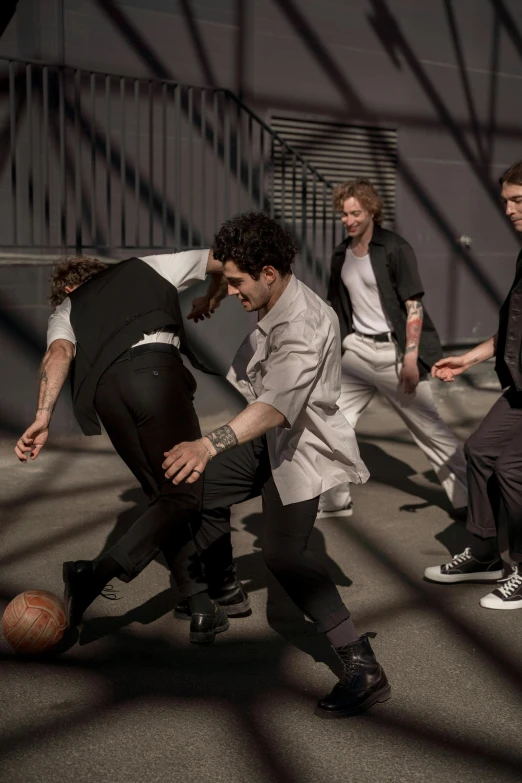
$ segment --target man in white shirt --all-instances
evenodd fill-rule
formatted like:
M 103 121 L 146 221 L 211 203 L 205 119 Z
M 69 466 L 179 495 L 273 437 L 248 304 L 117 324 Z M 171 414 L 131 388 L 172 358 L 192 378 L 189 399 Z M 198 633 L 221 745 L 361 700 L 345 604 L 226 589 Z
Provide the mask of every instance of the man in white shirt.
M 65 601 L 69 626 L 78 626 L 87 607 L 114 577 L 130 582 L 162 550 L 182 594 L 188 600 L 192 611 L 191 642 L 210 642 L 229 626 L 226 613 L 209 598 L 192 536 L 191 523 L 199 518 L 203 483 L 175 487 L 165 479 L 161 465 L 164 451 L 177 439 L 199 437 L 200 428 L 193 404 L 195 380 L 182 363 L 180 349 L 198 364 L 187 343 L 177 293 L 212 274 L 212 281 L 207 299 L 210 310 L 218 303 L 214 299 L 222 284 L 222 267 L 206 249 L 179 253 L 128 259 L 108 268 L 93 258 L 68 259 L 55 269 L 50 300 L 55 309 L 49 320 L 47 340 L 48 348 L 41 365 L 38 407 L 35 420 L 20 438 L 14 451 L 22 462 L 36 459 L 46 442 L 52 412 L 69 371 L 72 366 L 73 407 L 85 435 L 100 434 L 100 419 L 116 450 L 139 481 L 150 500 L 150 506 L 116 544 L 93 561 L 82 560 L 64 563 Z M 235 585 L 235 604 L 246 599 L 240 585 Z
M 407 426 L 413 438 L 430 462 L 458 516 L 463 516 L 467 503 L 466 463 L 462 446 L 438 413 L 429 383 L 429 370 L 443 354 L 434 325 L 422 304 L 423 290 L 413 249 L 400 235 L 381 227 L 383 203 L 380 196 L 368 180 L 356 180 L 338 186 L 334 193 L 334 203 L 348 235 L 332 254 L 328 299 L 340 320 L 342 348 L 340 409 L 354 428 L 360 416 L 377 392 L 385 397 Z M 353 511 L 349 482 L 323 494 L 320 505 L 320 516 L 350 515 Z
M 327 638 L 343 662 L 344 674 L 332 692 L 317 705 L 316 714 L 322 717 L 348 717 L 389 698 L 390 688 L 381 666 L 376 661 L 366 633 L 359 638 L 349 613 L 329 575 L 308 546 L 321 493 L 344 481 L 363 482 L 368 478 L 352 429 L 336 406 L 340 391 L 340 340 L 338 320 L 333 310 L 291 273 L 296 247 L 289 233 L 263 213 L 246 213 L 226 222 L 217 234 L 213 248 L 214 257 L 222 261 L 229 294 L 237 296 L 246 312 L 258 311 L 259 321 L 239 350 L 230 375 L 250 400 L 248 407 L 226 425 L 193 442 L 178 443 L 165 456 L 166 476 L 176 484 L 197 482 L 200 474 L 205 471 L 202 525 L 196 536 L 208 581 L 212 572 L 231 568 L 230 507 L 251 497 L 262 496 L 264 521 L 263 553 L 266 564 L 294 602 Z

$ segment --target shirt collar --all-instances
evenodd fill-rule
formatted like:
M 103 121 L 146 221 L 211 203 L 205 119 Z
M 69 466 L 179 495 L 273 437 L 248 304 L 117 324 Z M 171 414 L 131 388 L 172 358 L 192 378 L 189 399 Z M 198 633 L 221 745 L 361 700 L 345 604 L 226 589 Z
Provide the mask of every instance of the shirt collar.
M 257 323 L 256 327 L 266 336 L 270 331 L 278 322 L 298 293 L 298 280 L 293 274 L 286 288 L 272 309 Z

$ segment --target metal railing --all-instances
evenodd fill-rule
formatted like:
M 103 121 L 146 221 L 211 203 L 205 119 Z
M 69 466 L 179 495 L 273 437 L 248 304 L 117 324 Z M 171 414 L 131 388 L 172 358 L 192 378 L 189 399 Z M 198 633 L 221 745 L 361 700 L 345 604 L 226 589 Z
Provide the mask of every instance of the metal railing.
M 220 224 L 231 215 L 250 209 L 264 209 L 292 231 L 301 248 L 297 274 L 319 292 L 323 292 L 329 258 L 340 233 L 331 206 L 331 184 L 272 129 L 227 90 L 189 86 L 166 80 L 134 77 L 35 62 L 0 58 L 0 77 L 3 89 L 0 94 L 0 195 L 3 217 L 0 227 L 0 246 L 3 250 L 90 253 L 120 256 L 209 245 Z

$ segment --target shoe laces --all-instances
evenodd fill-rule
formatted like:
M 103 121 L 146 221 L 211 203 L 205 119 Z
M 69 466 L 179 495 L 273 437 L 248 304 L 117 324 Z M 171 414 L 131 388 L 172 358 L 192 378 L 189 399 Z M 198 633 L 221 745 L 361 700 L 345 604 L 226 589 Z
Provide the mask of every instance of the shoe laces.
M 341 660 L 343 667 L 343 673 L 340 681 L 343 683 L 348 683 L 353 679 L 357 671 L 357 667 L 354 646 L 355 645 L 351 644 L 336 649 L 337 654 Z
M 461 553 L 453 556 L 451 562 L 446 565 L 447 569 L 460 565 L 465 562 L 471 559 L 471 552 L 469 547 Z
M 115 589 L 112 584 L 108 584 L 102 589 L 101 596 L 109 600 L 121 600 L 121 596 L 119 597 L 117 596 L 118 590 Z
M 499 590 L 505 598 L 509 598 L 522 584 L 522 574 L 519 573 L 518 566 L 515 566 L 513 573 L 506 583 L 498 588 Z

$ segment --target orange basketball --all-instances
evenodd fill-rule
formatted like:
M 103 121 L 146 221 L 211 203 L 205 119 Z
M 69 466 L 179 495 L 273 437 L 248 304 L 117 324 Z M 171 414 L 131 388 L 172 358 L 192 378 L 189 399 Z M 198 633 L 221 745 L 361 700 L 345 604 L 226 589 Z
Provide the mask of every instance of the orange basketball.
M 51 648 L 61 640 L 67 627 L 66 619 L 61 602 L 55 595 L 47 591 L 38 590 L 24 592 L 16 596 L 7 606 L 2 618 L 2 629 L 6 639 L 15 651 L 21 654 L 38 654 Z

